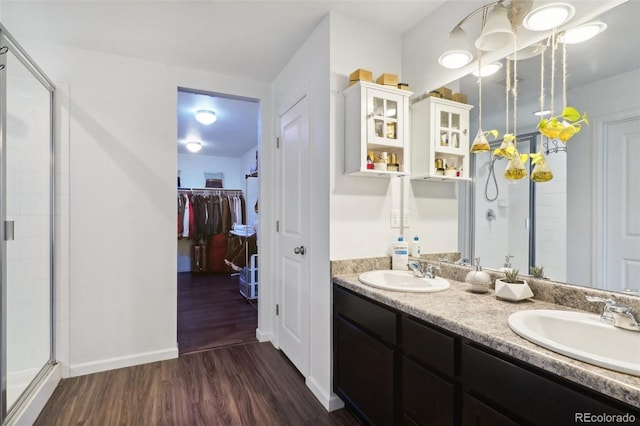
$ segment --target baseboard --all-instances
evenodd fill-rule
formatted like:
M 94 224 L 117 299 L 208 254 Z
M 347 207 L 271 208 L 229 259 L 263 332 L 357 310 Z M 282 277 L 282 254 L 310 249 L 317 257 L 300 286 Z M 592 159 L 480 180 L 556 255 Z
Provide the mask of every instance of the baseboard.
M 71 365 L 69 371 L 71 377 L 79 376 L 127 367 L 154 362 L 177 358 L 180 355 L 177 347 L 164 350 L 136 354 L 129 356 L 119 357 Z
M 273 344 L 275 340 L 273 333 L 269 332 L 262 332 L 258 327 L 256 330 L 256 337 L 259 342 L 264 342 L 271 341 Z
M 29 398 L 22 405 L 7 421 L 6 425 L 19 426 L 28 426 L 33 425 L 49 399 L 52 395 L 61 379 L 60 364 L 55 364 L 47 374 L 33 390 Z
M 338 396 L 333 393 L 325 393 L 322 389 L 312 377 L 307 377 L 305 383 L 306 385 L 325 408 L 328 412 L 334 411 L 340 409 L 344 407 L 344 403 Z

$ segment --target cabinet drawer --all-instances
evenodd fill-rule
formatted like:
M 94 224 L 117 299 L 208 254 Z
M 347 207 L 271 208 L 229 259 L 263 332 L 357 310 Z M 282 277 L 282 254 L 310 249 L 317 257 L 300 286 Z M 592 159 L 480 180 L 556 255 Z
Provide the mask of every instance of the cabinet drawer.
M 492 408 L 484 404 L 476 399 L 465 393 L 463 395 L 462 426 L 517 426 L 519 424 L 504 416 Z
M 403 370 L 402 377 L 403 401 L 402 405 L 404 419 L 408 418 L 417 424 L 445 426 L 454 424 L 454 408 L 455 386 L 423 368 L 404 356 L 402 364 Z
M 396 313 L 393 312 L 372 302 L 366 300 L 361 296 L 357 296 L 334 285 L 334 310 L 335 314 L 346 318 L 380 337 L 381 338 L 394 345 L 396 344 Z
M 454 370 L 455 366 L 454 357 L 454 350 L 455 346 L 453 337 L 406 317 L 401 317 L 401 346 L 405 353 L 420 362 L 444 374 L 449 377 L 454 377 Z
M 469 391 L 480 398 L 492 401 L 505 410 L 529 421 L 533 424 L 575 424 L 576 413 L 592 413 L 623 414 L 633 409 L 625 410 L 617 404 L 611 405 L 577 390 L 528 370 L 502 358 L 497 357 L 467 343 L 462 346 L 462 378 Z

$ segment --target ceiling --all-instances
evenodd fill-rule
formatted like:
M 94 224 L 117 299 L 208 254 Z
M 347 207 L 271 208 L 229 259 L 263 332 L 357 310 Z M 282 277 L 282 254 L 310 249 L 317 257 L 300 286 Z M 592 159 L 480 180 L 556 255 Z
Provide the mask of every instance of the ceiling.
M 146 0 L 114 1 L 77 0 L 73 1 L 42 1 L 0 0 L 0 18 L 7 29 L 17 40 L 34 38 L 81 48 L 218 73 L 258 81 L 271 82 L 328 12 L 335 11 L 400 34 L 412 27 L 441 4 L 445 0 L 325 1 L 299 0 L 275 1 L 211 0 L 150 1 Z M 178 153 L 188 153 L 184 144 L 189 136 L 198 138 L 204 143 L 199 155 L 240 157 L 258 144 L 259 106 L 255 101 L 208 94 L 178 92 Z M 205 127 L 194 120 L 193 110 L 210 103 L 219 117 L 215 123 Z
M 271 82 L 326 14 L 334 11 L 400 34 L 408 31 L 442 4 L 446 0 L 373 0 L 329 1 L 299 0 L 273 1 L 268 0 L 248 1 L 191 0 L 165 1 L 132 0 L 128 1 L 107 0 L 43 1 L 0 0 L 0 20 L 18 40 L 34 38 L 82 48 L 234 76 L 258 81 Z M 258 144 L 259 106 L 255 101 L 211 94 L 178 92 L 178 150 L 185 153 L 184 141 L 197 133 L 203 142 L 201 155 L 240 156 Z M 619 72 L 632 62 L 637 69 L 640 50 L 631 48 L 623 64 L 624 55 L 606 56 L 622 49 L 605 49 L 597 55 L 592 47 L 571 46 L 570 60 L 570 85 L 579 85 L 595 75 L 604 76 L 611 71 Z M 620 8 L 610 12 L 617 25 L 610 25 L 605 33 L 609 39 L 618 38 L 611 45 L 628 46 L 632 29 L 638 34 L 633 19 L 638 17 L 638 0 L 632 0 L 623 6 L 634 9 L 629 13 Z M 539 93 L 539 79 L 535 74 L 537 67 L 522 61 L 519 71 L 519 94 Z M 202 126 L 193 119 L 193 111 L 204 104 L 211 104 L 218 115 L 218 120 L 210 126 Z M 483 105 L 491 104 L 490 96 L 503 97 L 504 84 L 487 78 L 483 80 Z M 477 93 L 475 78 L 467 77 L 461 80 L 461 92 L 468 93 L 471 103 Z M 461 2 L 461 10 L 472 8 L 470 0 Z M 451 24 L 455 24 L 463 16 L 451 16 Z M 604 43 L 596 37 L 594 44 Z M 498 90 L 489 88 L 497 83 Z
M 630 0 L 607 11 L 598 18 L 608 25 L 605 31 L 592 39 L 579 44 L 567 45 L 567 90 L 578 88 L 594 82 L 640 68 L 640 48 L 630 48 L 630 40 L 640 40 L 640 28 L 637 23 L 640 16 L 640 0 Z M 518 61 L 518 128 L 535 126 L 539 119 L 532 113 L 537 110 L 540 91 L 540 55 L 532 58 Z M 505 65 L 499 73 L 482 79 L 482 94 L 483 116 L 490 116 L 492 110 L 503 116 L 505 109 Z M 469 104 L 478 105 L 478 91 L 477 78 L 469 75 L 460 80 L 460 91 L 468 95 Z M 561 93 L 561 74 L 562 44 L 556 51 L 556 113 L 560 113 Z M 549 106 L 550 73 L 551 65 L 551 49 L 545 50 L 545 79 L 546 105 Z M 530 110 L 524 110 L 523 105 L 531 105 Z M 640 94 L 626 93 L 627 96 L 640 96 Z

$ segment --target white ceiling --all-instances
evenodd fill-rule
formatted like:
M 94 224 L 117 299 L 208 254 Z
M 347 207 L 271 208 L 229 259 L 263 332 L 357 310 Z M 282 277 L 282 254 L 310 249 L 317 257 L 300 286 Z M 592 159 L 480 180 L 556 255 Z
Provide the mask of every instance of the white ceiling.
M 205 70 L 252 80 L 271 82 L 326 14 L 332 11 L 377 25 L 400 34 L 412 27 L 441 4 L 445 0 L 325 1 L 296 0 L 278 1 L 211 0 L 151 1 L 147 0 L 117 1 L 78 0 L 74 1 L 48 1 L 0 0 L 0 20 L 8 22 L 7 29 L 16 39 L 33 38 L 93 50 L 189 68 Z M 202 140 L 203 148 L 199 155 L 239 157 L 258 144 L 258 105 L 254 102 L 243 102 L 238 99 L 181 93 L 178 97 L 178 152 L 186 153 L 185 140 L 189 134 Z M 209 127 L 196 122 L 190 112 L 209 102 L 214 106 L 219 119 Z
M 441 5 L 446 0 L 375 0 L 325 1 L 301 0 L 274 1 L 266 0 L 251 1 L 185 0 L 173 1 L 134 0 L 126 1 L 106 0 L 44 1 L 0 0 L 0 20 L 17 39 L 35 38 L 82 48 L 219 73 L 254 80 L 271 82 L 274 78 L 327 13 L 334 11 L 401 34 L 410 29 Z M 184 152 L 184 141 L 189 133 L 199 131 L 204 144 L 202 155 L 242 156 L 258 142 L 258 105 L 251 101 L 247 103 L 234 99 L 181 93 L 178 98 L 178 152 Z M 595 48 L 572 47 L 570 59 L 570 83 L 577 84 L 589 76 L 598 75 L 627 66 L 621 63 L 621 54 L 614 60 L 604 56 L 622 50 L 605 46 L 628 46 L 631 40 L 637 40 L 638 0 L 630 0 L 625 7 L 634 8 L 631 13 L 620 13 L 615 17 L 617 24 L 608 28 L 608 38 L 621 37 L 618 41 L 607 41 L 602 53 L 596 53 Z M 210 126 L 196 124 L 190 111 L 207 102 L 212 102 L 219 117 L 218 121 Z M 526 79 L 519 89 L 519 93 L 538 92 L 524 87 L 528 80 L 533 85 L 538 80 L 535 75 L 527 76 L 538 67 L 522 66 L 518 73 Z M 628 49 L 628 58 L 637 65 L 640 49 Z M 461 2 L 461 11 L 473 8 L 472 1 L 448 0 Z M 635 30 L 636 36 L 630 38 L 628 30 L 622 19 Z M 451 26 L 455 24 L 463 16 L 451 16 Z M 482 95 L 487 96 L 489 84 L 488 80 Z M 468 93 L 473 97 L 475 87 Z M 487 2 L 475 1 L 480 5 Z

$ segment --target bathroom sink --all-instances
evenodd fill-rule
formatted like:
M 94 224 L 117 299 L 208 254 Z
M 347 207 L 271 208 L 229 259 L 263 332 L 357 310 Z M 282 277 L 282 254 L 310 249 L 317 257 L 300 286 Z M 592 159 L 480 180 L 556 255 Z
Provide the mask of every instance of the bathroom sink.
M 526 310 L 511 314 L 508 319 L 508 325 L 515 333 L 528 340 L 550 350 L 591 364 L 640 377 L 640 332 L 626 330 L 601 322 L 600 315 L 582 312 L 547 310 Z
M 359 280 L 363 283 L 373 287 L 388 290 L 406 292 L 436 292 L 448 289 L 450 285 L 448 281 L 440 277 L 430 278 L 420 278 L 416 276 L 411 271 L 389 270 L 377 270 L 363 273 L 359 276 Z

